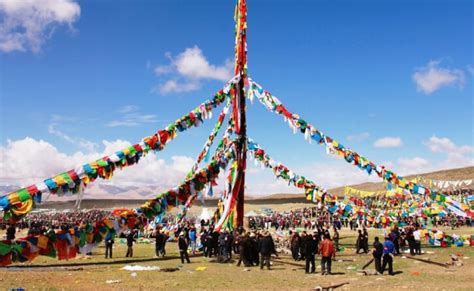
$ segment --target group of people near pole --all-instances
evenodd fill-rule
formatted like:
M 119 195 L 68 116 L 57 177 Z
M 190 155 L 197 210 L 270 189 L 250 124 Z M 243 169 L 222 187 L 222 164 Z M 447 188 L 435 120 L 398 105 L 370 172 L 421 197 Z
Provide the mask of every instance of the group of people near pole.
M 213 226 L 202 228 L 199 234 L 194 226 L 189 227 L 188 223 L 183 226 L 178 228 L 178 247 L 180 258 L 182 263 L 190 263 L 189 248 L 194 256 L 198 250 L 197 245 L 197 238 L 200 238 L 200 251 L 204 257 L 210 258 L 215 257 L 219 263 L 227 263 L 231 261 L 234 254 L 238 254 L 238 258 L 237 266 L 243 265 L 247 267 L 258 266 L 262 269 L 265 267 L 270 270 L 271 255 L 278 256 L 273 238 L 268 230 L 248 232 L 241 228 L 231 231 L 224 230 L 220 232 L 214 230 Z M 168 238 L 161 229 L 161 226 L 157 226 L 155 233 L 156 249 L 157 256 L 161 253 L 166 255 L 165 245 Z
M 245 267 L 260 266 L 260 269 L 271 269 L 271 259 L 272 255 L 279 257 L 274 240 L 271 234 L 268 230 L 250 231 L 238 228 L 233 231 L 228 231 L 224 230 L 220 232 L 215 231 L 212 225 L 201 229 L 201 232 L 197 235 L 195 227 L 185 224 L 178 228 L 178 247 L 180 258 L 182 263 L 190 263 L 189 253 L 190 245 L 194 243 L 197 236 L 200 238 L 200 243 L 202 255 L 209 258 L 216 257 L 218 262 L 227 263 L 231 261 L 234 254 L 238 254 L 237 266 L 245 265 Z M 298 244 L 298 252 L 292 256 L 297 260 L 306 260 L 306 273 L 315 273 L 315 259 L 316 255 L 321 255 L 321 269 L 323 275 L 331 274 L 332 261 L 336 255 L 337 247 L 332 239 L 328 229 L 325 230 L 321 229 L 313 234 L 308 234 L 304 231 L 301 235 L 296 232 L 289 232 L 292 239 L 292 244 Z M 157 257 L 159 252 L 165 253 L 163 241 L 166 242 L 167 237 L 158 225 L 154 234 L 156 238 L 156 247 Z M 334 236 L 338 236 L 338 231 L 334 227 Z M 196 250 L 191 248 L 194 256 Z
M 298 232 L 289 231 L 291 252 L 294 261 L 305 260 L 305 273 L 315 273 L 316 268 L 315 263 L 315 258 L 318 253 L 321 257 L 321 271 L 322 275 L 327 275 L 331 274 L 332 259 L 335 259 L 337 248 L 332 240 L 328 230 L 323 231 L 319 229 L 312 234 L 305 231 L 301 232 L 301 236 Z M 337 233 L 336 228 L 334 233 Z

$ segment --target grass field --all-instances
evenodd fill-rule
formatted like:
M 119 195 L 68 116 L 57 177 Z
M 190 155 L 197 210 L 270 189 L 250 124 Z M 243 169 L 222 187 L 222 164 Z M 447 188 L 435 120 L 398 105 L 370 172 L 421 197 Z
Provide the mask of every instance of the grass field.
M 341 244 L 347 249 L 336 257 L 342 261 L 333 262 L 333 276 L 322 276 L 318 274 L 305 275 L 303 262 L 294 262 L 287 254 L 280 254 L 280 258 L 273 262 L 273 270 L 261 270 L 257 267 L 247 268 L 233 264 L 221 264 L 201 256 L 191 257 L 191 264 L 182 265 L 178 257 L 177 243 L 167 243 L 168 256 L 164 258 L 154 259 L 154 244 L 147 245 L 139 244 L 134 247 L 135 258 L 124 258 L 126 247 L 117 243 L 114 247 L 114 259 L 108 261 L 104 257 L 104 247 L 99 247 L 90 258 L 78 258 L 66 262 L 40 256 L 30 264 L 16 264 L 11 267 L 0 269 L 0 288 L 14 288 L 59 290 L 63 289 L 88 290 L 98 289 L 105 290 L 113 289 L 118 290 L 187 289 L 310 289 L 314 287 L 349 282 L 339 290 L 384 289 L 388 288 L 413 290 L 417 289 L 474 290 L 474 247 L 450 248 L 423 248 L 430 253 L 418 257 L 442 263 L 449 262 L 451 254 L 462 254 L 464 265 L 459 267 L 443 267 L 396 256 L 394 263 L 395 276 L 363 276 L 357 272 L 371 257 L 367 255 L 355 255 L 353 247 L 357 233 L 344 230 L 341 234 Z M 131 272 L 120 269 L 129 264 L 144 266 L 158 266 L 162 268 L 180 268 L 176 272 L 143 271 Z M 458 234 L 474 234 L 474 228 L 464 228 L 453 231 Z M 369 230 L 371 243 L 375 235 L 382 236 L 382 230 Z M 202 271 L 196 271 L 197 267 L 207 267 Z M 117 280 L 116 283 L 105 283 L 109 280 Z M 320 265 L 318 259 L 315 264 Z M 372 264 L 368 269 L 374 268 Z

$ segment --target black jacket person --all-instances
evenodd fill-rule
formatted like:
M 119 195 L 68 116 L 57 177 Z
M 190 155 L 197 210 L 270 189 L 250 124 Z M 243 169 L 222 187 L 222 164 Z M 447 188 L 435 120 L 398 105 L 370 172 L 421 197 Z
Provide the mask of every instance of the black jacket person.
M 275 248 L 274 242 L 269 232 L 265 231 L 263 234 L 263 236 L 259 241 L 258 248 L 261 256 L 260 261 L 260 267 L 262 270 L 265 262 L 267 269 L 270 269 L 270 260 L 271 254 L 273 254 L 277 255 Z
M 313 238 L 314 237 L 310 234 L 306 236 L 305 251 L 305 257 L 306 261 L 305 272 L 309 274 L 310 264 L 311 266 L 311 273 L 315 273 L 315 255 L 317 251 L 317 241 Z
M 378 237 L 374 237 L 375 241 L 374 240 L 373 246 L 374 248 L 372 253 L 373 255 L 374 260 L 375 268 L 377 272 L 381 273 L 382 267 L 381 258 L 382 260 L 383 250 L 383 244 L 381 243 L 380 242 Z
M 135 235 L 135 231 L 131 230 L 127 236 L 127 248 L 126 257 L 133 257 L 133 243 L 136 242 Z
M 188 253 L 188 244 L 184 236 L 184 234 L 182 231 L 180 235 L 179 234 L 178 244 L 180 255 L 181 261 L 183 265 L 185 260 L 185 258 L 187 263 L 190 263 L 190 261 Z

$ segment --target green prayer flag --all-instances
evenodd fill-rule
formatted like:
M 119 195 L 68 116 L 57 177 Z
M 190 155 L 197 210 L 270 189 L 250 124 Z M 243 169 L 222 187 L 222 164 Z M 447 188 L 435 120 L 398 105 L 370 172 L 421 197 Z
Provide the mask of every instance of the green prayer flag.
M 27 189 L 24 188 L 22 189 L 17 192 L 18 194 L 19 200 L 22 202 L 24 202 L 30 199 L 31 199 L 31 197 Z

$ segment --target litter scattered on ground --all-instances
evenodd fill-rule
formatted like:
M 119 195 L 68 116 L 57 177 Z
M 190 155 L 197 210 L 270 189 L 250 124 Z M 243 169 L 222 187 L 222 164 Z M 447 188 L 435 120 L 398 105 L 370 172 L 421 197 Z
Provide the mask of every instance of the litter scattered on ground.
M 197 271 L 203 271 L 207 269 L 207 267 L 201 266 L 198 267 L 194 270 Z
M 122 270 L 133 271 L 159 271 L 160 269 L 160 267 L 156 266 L 149 266 L 131 265 L 127 265 L 123 267 Z
M 356 267 L 354 266 L 349 266 L 348 265 L 347 270 L 356 270 Z
M 452 254 L 451 257 L 451 262 L 446 263 L 449 265 L 458 266 L 458 267 L 463 266 L 463 261 L 459 259 L 461 258 L 460 257 L 464 255 L 460 254 L 457 255 L 453 254 Z
M 413 271 L 412 273 L 411 271 L 411 275 L 416 276 L 420 276 L 421 274 L 421 273 L 417 271 Z
M 339 259 L 336 261 L 341 262 L 354 262 L 357 260 L 353 259 Z
M 245 268 L 245 269 L 243 270 L 247 272 L 251 270 L 247 268 Z M 295 270 L 295 269 L 294 268 L 294 270 Z
M 363 271 L 358 271 L 358 275 L 372 276 L 381 275 L 375 270 L 361 270 Z
M 133 277 L 137 277 L 137 273 L 136 272 L 132 272 L 134 273 L 131 273 L 132 278 Z
M 323 291 L 328 290 L 332 290 L 343 286 L 350 283 L 348 282 L 341 282 L 343 283 L 328 285 L 330 286 L 316 286 L 314 290 Z
M 114 284 L 119 283 L 122 281 L 120 280 L 106 280 L 105 283 L 108 284 Z
M 406 256 L 403 256 L 400 258 L 405 259 L 406 259 Z

